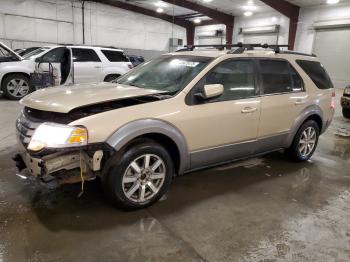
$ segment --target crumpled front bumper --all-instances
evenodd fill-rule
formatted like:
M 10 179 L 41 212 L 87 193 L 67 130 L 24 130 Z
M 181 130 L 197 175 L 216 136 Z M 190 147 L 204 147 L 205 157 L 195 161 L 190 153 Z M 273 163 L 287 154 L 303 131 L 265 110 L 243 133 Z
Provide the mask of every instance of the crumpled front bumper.
M 13 158 L 19 171 L 26 169 L 29 171 L 22 174 L 25 176 L 29 176 L 37 178 L 46 183 L 54 180 L 59 182 L 60 184 L 81 182 L 81 177 L 88 180 L 94 179 L 100 170 L 104 151 L 109 149 L 104 148 L 104 144 L 89 145 L 84 147 L 61 148 L 51 149 L 44 149 L 39 152 L 35 153 L 27 151 L 27 147 L 37 127 L 45 121 L 28 116 L 23 110 L 16 122 L 16 133 L 18 150 L 16 156 Z
M 96 150 L 90 157 L 84 150 L 67 151 L 63 150 L 40 157 L 32 156 L 19 141 L 18 146 L 18 152 L 13 159 L 14 160 L 19 171 L 27 169 L 30 175 L 39 179 L 45 183 L 50 183 L 54 181 L 55 183 L 62 184 L 76 183 L 81 181 L 81 175 L 83 175 L 84 180 L 90 180 L 95 179 L 97 174 L 101 168 L 101 161 L 103 157 L 103 150 Z

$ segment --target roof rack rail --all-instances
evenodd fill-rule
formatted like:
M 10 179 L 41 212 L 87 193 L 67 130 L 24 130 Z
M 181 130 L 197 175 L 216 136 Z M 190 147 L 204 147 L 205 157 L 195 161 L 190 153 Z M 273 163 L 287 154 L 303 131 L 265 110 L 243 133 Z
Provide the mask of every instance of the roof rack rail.
M 176 52 L 191 51 L 192 51 L 196 48 L 207 48 L 209 47 L 214 48 L 220 50 L 224 50 L 225 48 L 229 49 L 235 47 L 242 47 L 242 43 L 239 43 L 235 44 L 222 44 L 204 45 L 187 45 L 182 49 L 177 50 Z
M 276 53 L 281 53 L 281 48 L 284 47 L 289 47 L 289 45 L 278 45 L 260 44 L 244 44 L 240 43 L 242 46 L 239 48 L 235 50 L 231 50 L 227 53 L 230 54 L 240 54 L 244 52 L 246 50 L 254 50 L 254 48 L 258 47 L 266 49 L 268 48 L 272 49 Z
M 60 43 L 57 45 L 66 46 L 79 46 L 94 47 L 108 48 L 113 49 L 118 49 L 123 50 L 120 48 L 112 46 L 99 45 L 95 45 L 79 44 L 70 44 L 72 43 L 66 44 L 60 44 Z
M 282 51 L 279 53 L 284 54 L 289 54 L 300 55 L 304 56 L 317 57 L 317 55 L 312 53 L 312 54 L 305 53 L 292 51 Z
M 215 48 L 219 50 L 229 49 L 234 48 L 238 48 L 234 50 L 231 50 L 227 53 L 232 54 L 240 54 L 244 52 L 246 50 L 254 50 L 254 48 L 265 48 L 265 49 L 269 48 L 273 49 L 276 53 L 280 53 L 281 52 L 280 48 L 285 47 L 289 48 L 289 45 L 278 45 L 258 44 L 247 44 L 240 42 L 236 44 L 223 44 L 219 45 L 215 44 L 211 45 L 188 45 L 184 48 L 177 51 L 175 52 L 192 51 L 196 48 L 209 48 L 207 47 Z

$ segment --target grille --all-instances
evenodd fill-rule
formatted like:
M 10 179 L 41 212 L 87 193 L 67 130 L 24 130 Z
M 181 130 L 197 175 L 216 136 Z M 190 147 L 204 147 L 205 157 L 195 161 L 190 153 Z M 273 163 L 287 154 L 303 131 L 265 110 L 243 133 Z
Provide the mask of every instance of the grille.
M 42 122 L 38 121 L 34 121 L 25 116 L 26 115 L 22 112 L 20 116 L 18 118 L 16 122 L 16 126 L 18 138 L 21 143 L 26 147 L 29 143 L 32 136 L 35 130 Z

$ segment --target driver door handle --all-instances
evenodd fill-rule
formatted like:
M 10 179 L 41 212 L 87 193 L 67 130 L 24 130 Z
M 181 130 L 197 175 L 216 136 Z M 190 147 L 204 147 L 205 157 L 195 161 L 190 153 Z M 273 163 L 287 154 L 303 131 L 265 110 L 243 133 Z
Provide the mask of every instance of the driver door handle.
M 257 108 L 251 107 L 246 107 L 242 109 L 241 112 L 242 113 L 252 113 L 257 111 Z

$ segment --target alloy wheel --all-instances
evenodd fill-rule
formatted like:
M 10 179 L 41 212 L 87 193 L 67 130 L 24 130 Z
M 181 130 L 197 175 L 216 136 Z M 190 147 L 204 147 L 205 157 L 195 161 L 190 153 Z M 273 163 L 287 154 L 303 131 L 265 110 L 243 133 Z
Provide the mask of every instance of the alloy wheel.
M 29 93 L 29 85 L 25 80 L 21 79 L 13 79 L 7 83 L 7 91 L 14 97 L 19 98 L 23 97 Z
M 151 199 L 158 193 L 162 186 L 164 182 L 166 175 L 166 167 L 164 161 L 158 156 L 154 154 L 144 154 L 131 162 L 124 173 L 122 181 L 123 190 L 125 195 L 130 201 L 138 203 L 143 203 Z
M 300 153 L 302 157 L 306 157 L 310 155 L 313 152 L 314 146 L 315 148 L 317 136 L 316 131 L 314 127 L 309 127 L 305 129 L 302 134 L 299 141 L 299 153 Z

